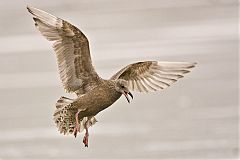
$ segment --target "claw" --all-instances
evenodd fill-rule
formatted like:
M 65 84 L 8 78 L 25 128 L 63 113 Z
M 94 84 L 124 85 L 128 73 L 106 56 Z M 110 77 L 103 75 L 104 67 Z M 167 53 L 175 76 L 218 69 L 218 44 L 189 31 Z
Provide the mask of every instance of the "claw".
M 83 144 L 84 142 L 85 147 L 88 147 L 88 133 L 86 133 L 83 139 Z
M 73 132 L 75 139 L 77 136 L 77 134 L 80 130 L 79 125 L 76 125 Z
M 83 140 L 83 142 L 86 148 L 87 146 L 88 148 L 88 138 L 85 136 Z
M 76 139 L 77 135 L 77 132 L 74 132 L 74 136 Z

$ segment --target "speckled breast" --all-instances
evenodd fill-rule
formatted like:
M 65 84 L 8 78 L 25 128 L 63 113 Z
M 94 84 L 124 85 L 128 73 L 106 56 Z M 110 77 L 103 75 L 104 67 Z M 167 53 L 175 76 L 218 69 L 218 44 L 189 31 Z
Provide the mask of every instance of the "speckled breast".
M 110 106 L 117 100 L 121 97 L 121 93 L 117 92 L 114 87 L 110 84 L 106 83 L 103 83 L 89 92 L 83 96 L 79 98 L 79 103 L 78 104 L 80 108 L 84 108 L 87 109 L 83 112 L 82 116 L 95 116 L 96 114 Z

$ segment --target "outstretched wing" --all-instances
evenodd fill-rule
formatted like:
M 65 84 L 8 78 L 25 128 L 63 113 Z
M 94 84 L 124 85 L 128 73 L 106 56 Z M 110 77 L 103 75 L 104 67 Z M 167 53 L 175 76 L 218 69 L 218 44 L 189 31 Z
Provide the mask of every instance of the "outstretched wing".
M 55 51 L 57 59 L 58 67 L 60 75 L 60 78 L 63 84 L 64 88 L 67 92 L 75 92 L 79 94 L 83 94 L 94 87 L 97 83 L 99 81 L 99 77 L 93 68 L 91 59 L 90 55 L 89 44 L 88 40 L 84 34 L 77 28 L 66 21 L 52 15 L 39 9 L 31 7 L 27 7 L 28 11 L 32 14 L 34 19 L 36 28 L 40 31 L 43 36 L 50 41 L 54 41 L 53 47 Z
M 182 78 L 184 74 L 185 74 L 191 71 L 188 69 L 195 67 L 196 63 L 184 62 L 167 62 L 149 61 L 145 61 L 143 62 L 139 62 L 131 64 L 125 67 L 115 74 L 111 79 L 114 80 L 119 79 L 123 79 L 128 81 L 128 86 L 130 90 L 142 92 L 156 91 L 161 89 L 165 89 L 180 78 Z

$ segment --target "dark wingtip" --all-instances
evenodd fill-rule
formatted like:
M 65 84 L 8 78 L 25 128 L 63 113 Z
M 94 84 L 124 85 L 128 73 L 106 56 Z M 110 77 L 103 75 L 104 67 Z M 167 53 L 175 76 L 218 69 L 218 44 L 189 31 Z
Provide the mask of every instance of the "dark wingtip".
M 34 21 L 38 20 L 38 18 L 34 17 L 33 18 Z
M 28 4 L 27 7 L 26 7 L 29 13 L 30 12 L 32 15 L 32 12 Z
M 32 10 L 33 9 L 35 8 L 33 7 L 32 7 L 28 5 L 26 6 L 28 7 L 26 7 L 29 13 L 30 13 L 35 16 L 35 15 Z M 31 10 L 31 8 L 32 8 L 32 9 Z
M 192 64 L 193 65 L 188 68 L 194 68 L 197 64 L 197 62 L 193 62 Z

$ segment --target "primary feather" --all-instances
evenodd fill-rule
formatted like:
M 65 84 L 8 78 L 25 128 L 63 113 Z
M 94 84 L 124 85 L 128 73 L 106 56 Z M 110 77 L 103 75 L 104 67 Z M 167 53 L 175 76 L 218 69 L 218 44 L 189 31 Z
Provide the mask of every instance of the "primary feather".
M 178 79 L 183 77 L 186 73 L 190 72 L 190 69 L 194 67 L 197 63 L 183 62 L 171 62 L 151 61 L 146 61 L 142 62 L 139 62 L 131 64 L 125 67 L 115 74 L 111 79 L 123 79 L 128 81 L 128 86 L 130 90 L 132 90 L 142 92 L 156 91 L 162 89 L 164 89 L 168 87 L 173 83 L 177 81 Z
M 53 47 L 57 57 L 58 66 L 60 77 L 64 87 L 67 92 L 75 92 L 80 95 L 85 93 L 95 87 L 97 83 L 100 78 L 95 71 L 92 65 L 90 53 L 88 40 L 84 34 L 77 28 L 66 21 L 52 15 L 46 12 L 33 7 L 27 7 L 28 11 L 34 16 L 33 18 L 35 22 L 36 27 L 44 37 L 50 41 L 53 41 Z

